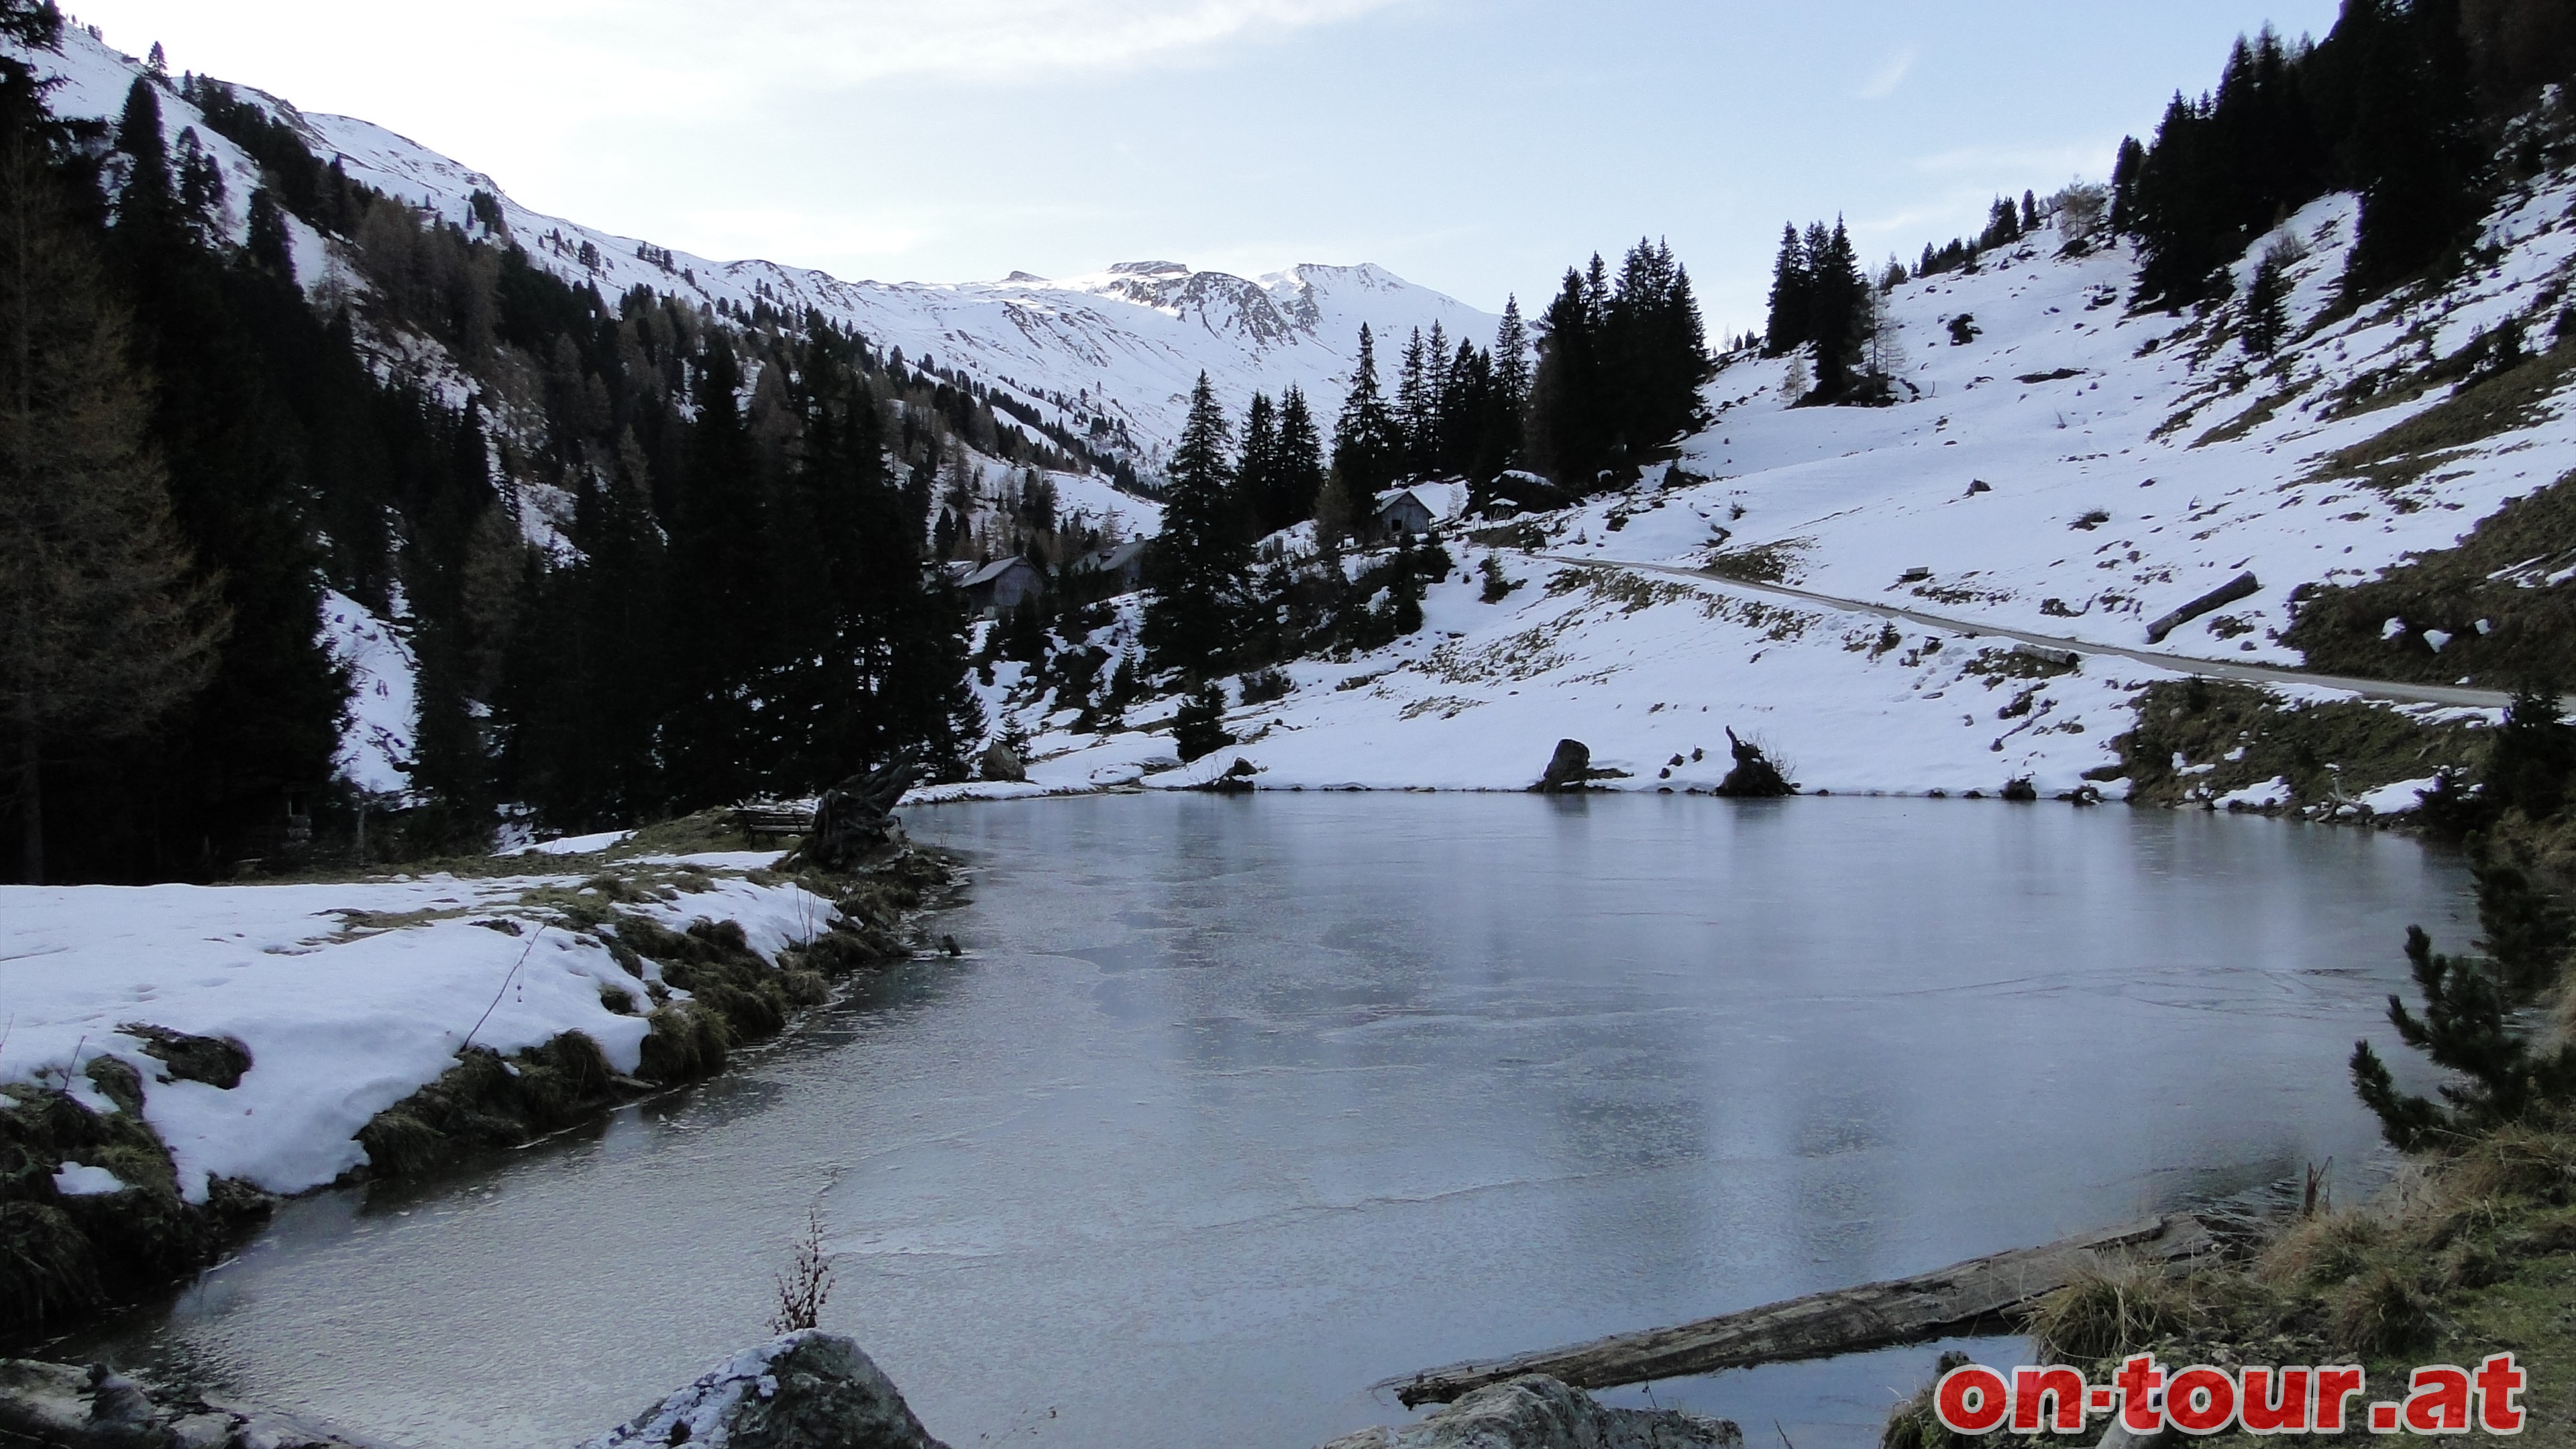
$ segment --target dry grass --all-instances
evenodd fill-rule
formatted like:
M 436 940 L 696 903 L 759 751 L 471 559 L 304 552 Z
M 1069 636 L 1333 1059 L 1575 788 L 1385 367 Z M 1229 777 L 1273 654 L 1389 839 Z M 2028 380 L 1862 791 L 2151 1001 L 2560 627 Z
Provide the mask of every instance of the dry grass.
M 2210 1323 L 2209 1285 L 2199 1273 L 2172 1273 L 2160 1264 L 2124 1260 L 2082 1274 L 2066 1286 L 2038 1300 L 2024 1323 L 2042 1363 L 2092 1363 L 2115 1358 L 2158 1342 L 2195 1333 Z

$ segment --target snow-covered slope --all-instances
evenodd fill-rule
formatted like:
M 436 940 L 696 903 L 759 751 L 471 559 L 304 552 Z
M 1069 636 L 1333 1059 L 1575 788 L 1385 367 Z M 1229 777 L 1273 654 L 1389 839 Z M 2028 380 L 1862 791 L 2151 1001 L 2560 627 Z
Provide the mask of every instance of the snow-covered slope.
M 469 879 L 437 875 L 329 885 L 0 888 L 0 915 L 10 923 L 0 971 L 10 1026 L 0 1037 L 0 1082 L 41 1081 L 66 1089 L 96 1111 L 116 1110 L 85 1074 L 91 1060 L 110 1055 L 133 1067 L 147 1085 L 144 1115 L 170 1149 L 184 1195 L 202 1203 L 211 1177 L 235 1178 L 271 1192 L 296 1193 L 327 1183 L 368 1160 L 355 1135 L 375 1115 L 441 1075 L 469 1041 L 508 1055 L 573 1030 L 592 1036 L 617 1071 L 637 1070 L 659 967 L 640 978 L 621 966 L 598 930 L 568 919 L 558 904 L 583 887 L 583 874 Z M 736 921 L 763 958 L 815 936 L 834 912 L 830 901 L 749 871 L 774 855 L 685 857 L 697 867 L 662 872 L 680 886 L 633 907 L 677 929 L 699 919 Z M 167 1078 L 128 1023 L 241 1042 L 253 1061 L 234 1088 Z
M 1050 280 L 1017 273 L 1001 281 L 948 285 L 851 280 L 760 260 L 718 261 L 678 253 L 530 210 L 513 201 L 495 179 L 363 119 L 302 113 L 286 102 L 245 88 L 239 91 L 299 131 L 318 158 L 340 158 L 350 177 L 480 234 L 471 201 L 478 190 L 498 199 L 506 231 L 541 265 L 573 283 L 591 282 L 612 299 L 639 285 L 707 305 L 719 301 L 746 308 L 763 301 L 794 318 L 811 310 L 917 362 L 928 359 L 1006 389 L 1077 432 L 1123 428 L 1150 464 L 1177 436 L 1193 381 L 1204 370 L 1223 399 L 1237 412 L 1253 391 L 1300 386 L 1327 417 L 1346 389 L 1362 323 L 1399 342 L 1411 329 L 1443 325 L 1451 338 L 1490 342 L 1498 319 L 1371 265 L 1303 265 L 1249 279 L 1163 261 L 1128 262 L 1091 275 Z M 64 117 L 115 118 L 140 63 L 69 27 L 59 55 L 36 54 L 39 69 L 62 80 L 50 103 Z M 207 128 L 174 89 L 162 99 L 170 136 L 191 125 L 226 164 L 236 215 L 258 181 L 258 167 Z M 324 278 L 320 242 L 305 233 L 301 272 L 308 284 Z
M 2290 341 L 2271 359 L 2250 356 L 2237 336 L 2240 302 L 2201 316 L 2128 313 L 2136 258 L 2121 245 L 2069 254 L 2053 227 L 1984 260 L 1978 271 L 1910 283 L 1885 298 L 1903 353 L 1901 403 L 1882 409 L 1790 408 L 1783 392 L 1791 361 L 1735 358 L 1708 389 L 1716 420 L 1666 476 L 1491 539 L 1520 589 L 1488 605 L 1468 572 L 1489 549 L 1448 534 L 1461 571 L 1426 600 L 1427 630 L 1373 656 L 1296 664 L 1288 699 L 1232 715 L 1243 746 L 1173 771 L 1168 735 L 1046 735 L 1046 701 L 1022 702 L 1019 723 L 1038 732 L 1040 786 L 1199 782 L 1243 757 L 1264 786 L 1525 788 L 1561 735 L 1584 739 L 1625 788 L 1710 788 L 1729 768 L 1726 727 L 1767 739 L 1811 790 L 1993 791 L 2016 777 L 2062 792 L 2114 758 L 2138 685 L 2191 670 L 2094 657 L 2059 675 L 1966 632 L 1896 628 L 1875 617 L 1629 571 L 1573 571 L 1513 545 L 1570 559 L 1698 568 L 1720 555 L 1819 593 L 2089 641 L 2143 647 L 2147 622 L 2247 571 L 2260 589 L 2179 628 L 2161 646 L 2177 655 L 2297 664 L 2280 639 L 2300 585 L 2361 579 L 2418 551 L 2446 547 L 2504 503 L 2576 471 L 2576 433 L 2564 394 L 2375 481 L 2335 457 L 2453 398 L 2448 382 L 2408 397 L 2423 368 L 2513 316 L 2542 348 L 2576 272 L 2576 177 L 2561 172 L 2507 197 L 2492 217 L 2478 266 L 2443 289 L 2401 294 L 2338 317 L 2330 308 L 2356 218 L 2352 197 L 2324 198 L 2248 249 L 2239 280 L 2275 245 L 2293 252 Z

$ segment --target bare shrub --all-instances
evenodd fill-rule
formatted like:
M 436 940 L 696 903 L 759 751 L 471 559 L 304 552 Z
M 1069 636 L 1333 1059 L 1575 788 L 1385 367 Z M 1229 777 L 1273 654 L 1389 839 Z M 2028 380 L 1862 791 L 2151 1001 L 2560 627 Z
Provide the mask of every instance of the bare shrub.
M 817 1329 L 821 1312 L 835 1283 L 833 1269 L 823 1241 L 823 1231 L 818 1208 L 809 1207 L 807 1229 L 795 1244 L 792 1265 L 776 1279 L 777 1309 L 768 1323 L 774 1335 Z

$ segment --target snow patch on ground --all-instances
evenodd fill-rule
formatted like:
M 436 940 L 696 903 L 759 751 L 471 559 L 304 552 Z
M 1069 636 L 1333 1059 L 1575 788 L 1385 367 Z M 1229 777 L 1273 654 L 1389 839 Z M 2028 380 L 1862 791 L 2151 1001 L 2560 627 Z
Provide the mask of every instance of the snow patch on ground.
M 67 1197 L 104 1195 L 126 1190 L 128 1185 L 114 1173 L 106 1168 L 67 1161 L 51 1178 L 57 1193 Z
M 400 796 L 409 793 L 409 770 L 418 721 L 416 685 L 417 666 L 409 644 L 400 633 L 356 600 L 326 589 L 323 600 L 323 641 L 334 661 L 347 672 L 350 684 L 349 711 L 334 764 L 347 780 L 369 794 Z
M 602 992 L 633 1002 L 643 991 L 597 936 L 566 931 L 530 892 L 578 889 L 579 877 L 535 875 L 473 881 L 446 875 L 326 885 L 0 888 L 0 992 L 11 1021 L 0 1047 L 0 1080 L 67 1084 L 94 1110 L 115 1110 L 81 1075 L 89 1060 L 111 1055 L 137 1070 L 146 1085 L 145 1116 L 172 1151 L 184 1195 L 203 1202 L 210 1176 L 233 1177 L 287 1194 L 326 1184 L 366 1160 L 354 1134 L 373 1116 L 442 1074 L 467 1042 L 509 1054 L 574 1030 L 593 1037 L 620 1072 L 638 1066 L 645 1020 L 608 1010 Z M 638 907 L 677 929 L 699 919 L 736 920 L 763 957 L 824 930 L 833 904 L 798 887 L 717 874 L 702 891 Z M 163 1078 L 127 1023 L 240 1040 L 254 1061 L 234 1089 Z M 739 868 L 737 856 L 691 858 L 711 869 Z

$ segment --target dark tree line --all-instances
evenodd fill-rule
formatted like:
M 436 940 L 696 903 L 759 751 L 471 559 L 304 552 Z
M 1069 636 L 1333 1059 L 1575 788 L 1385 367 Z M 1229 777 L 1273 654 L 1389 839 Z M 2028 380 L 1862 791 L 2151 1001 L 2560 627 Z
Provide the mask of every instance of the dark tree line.
M 119 608 L 152 628 L 172 666 L 105 703 L 63 687 L 44 650 L 0 648 L 0 695 L 24 705 L 0 723 L 12 788 L 1 805 L 28 845 L 22 875 L 124 880 L 225 877 L 244 859 L 290 862 L 349 845 L 356 802 L 334 776 L 349 684 L 320 639 L 326 587 L 396 621 L 418 658 L 420 710 L 408 797 L 367 836 L 376 853 L 474 847 L 487 837 L 497 800 L 522 800 L 565 829 L 624 824 L 764 790 L 813 790 L 909 745 L 954 768 L 982 727 L 966 685 L 961 605 L 922 560 L 935 466 L 959 436 L 1051 465 L 1071 455 L 994 416 L 997 397 L 905 366 L 822 324 L 737 326 L 640 289 L 614 303 L 535 266 L 482 197 L 462 227 L 366 189 L 310 153 L 293 127 L 210 81 L 139 77 L 114 125 L 56 123 L 23 65 L 0 65 L 0 129 L 1 211 L 44 245 L 61 283 L 34 345 L 87 381 L 27 397 L 0 425 L 11 498 L 96 497 L 158 543 L 117 557 L 118 584 L 0 641 L 40 640 Z M 478 401 L 459 410 L 377 362 L 373 339 L 409 331 L 435 338 L 476 381 Z M 290 216 L 344 246 L 368 284 L 353 304 L 317 308 L 294 277 Z M 199 134 L 167 135 L 162 106 L 176 94 L 261 163 L 261 185 L 230 197 Z M 20 557 L 81 519 L 17 505 L 0 510 L 0 550 Z M 0 0 L 0 29 L 40 46 L 59 34 L 51 8 Z M 62 418 L 109 419 L 85 435 L 113 440 L 120 407 L 132 413 L 136 448 L 68 447 Z M 76 705 L 100 723 L 64 731 Z M 101 365 L 95 337 L 124 339 Z
M 1690 280 L 1668 246 L 1640 241 L 1628 252 L 1614 281 L 1597 254 L 1586 269 L 1570 271 L 1536 327 L 1538 358 L 1526 411 L 1526 439 L 1531 462 L 1559 488 L 1579 497 L 1631 483 L 1645 464 L 1672 456 L 1678 442 L 1707 422 L 1699 390 L 1715 372 Z
M 2576 27 L 2560 0 L 2347 0 L 2336 25 L 2321 43 L 2286 45 L 2270 31 L 2235 45 L 2214 94 L 2172 99 L 2151 143 L 2124 141 L 2113 177 L 2112 227 L 2137 239 L 2143 256 L 2137 301 L 2180 308 L 2225 293 L 2225 269 L 2253 239 L 2308 201 L 2337 188 L 2361 193 L 2361 217 L 2345 283 L 2355 296 L 2380 291 L 2435 264 L 2461 244 L 2496 180 L 2496 129 L 2543 82 L 2566 80 L 2576 68 Z
M 1862 365 L 1876 316 L 1873 289 L 1863 273 L 1844 224 L 1839 219 L 1829 231 L 1821 222 L 1811 225 L 1802 236 L 1793 225 L 1784 227 L 1769 303 L 1764 345 L 1765 356 L 1781 356 L 1803 347 L 1813 348 L 1813 388 L 1802 401 L 1824 404 L 1880 401 L 1886 395 L 1887 379 L 1873 375 Z

